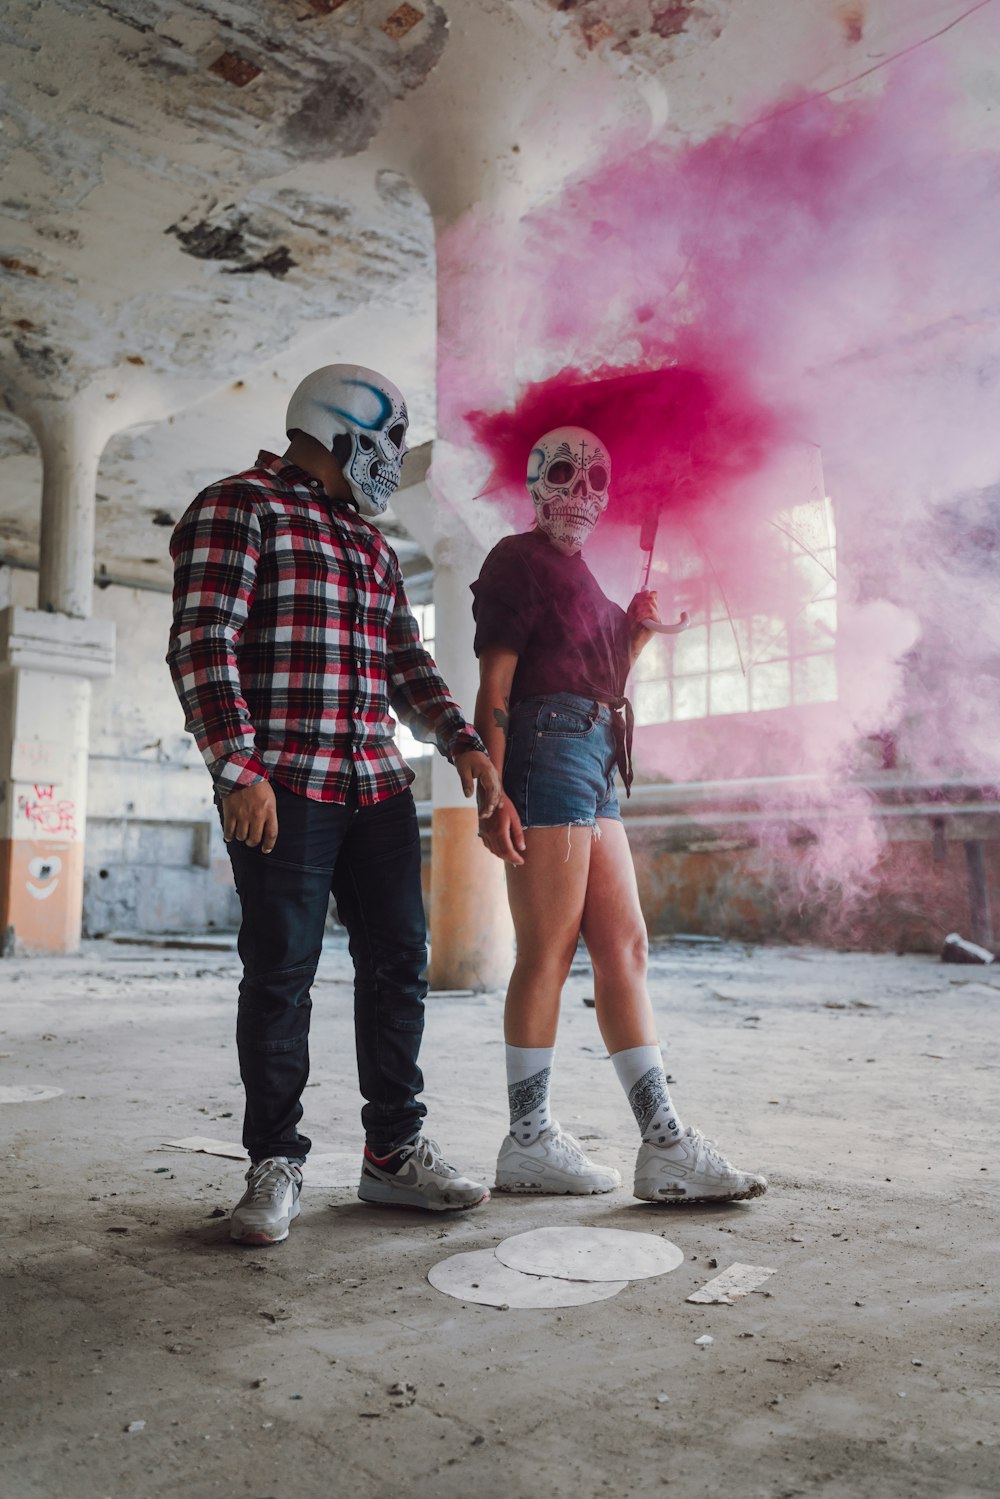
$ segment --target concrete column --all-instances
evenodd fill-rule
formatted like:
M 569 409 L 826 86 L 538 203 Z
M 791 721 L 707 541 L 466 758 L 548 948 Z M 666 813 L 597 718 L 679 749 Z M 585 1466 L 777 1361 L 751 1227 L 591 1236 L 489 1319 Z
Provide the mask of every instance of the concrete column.
M 73 952 L 81 936 L 91 678 L 112 673 L 114 626 L 89 620 L 92 603 L 97 470 L 103 448 L 116 424 L 104 386 L 90 388 L 71 398 L 26 397 L 20 415 L 36 434 L 43 462 L 38 609 L 9 606 L 0 613 L 0 931 L 3 952 Z
M 503 864 L 486 850 L 477 836 L 478 818 L 475 802 L 465 799 L 455 768 L 436 755 L 432 772 L 432 854 L 431 893 L 432 907 L 430 981 L 432 990 L 459 988 L 484 989 L 505 987 L 513 961 L 513 931 L 506 899 Z M 471 538 L 448 536 L 440 538 L 434 552 L 435 653 L 438 666 L 455 697 L 471 717 L 477 691 L 478 671 L 472 649 L 473 627 L 469 586 L 482 560 Z
M 83 860 L 87 781 L 90 678 L 109 675 L 113 669 L 113 626 L 110 622 L 78 620 L 65 615 L 10 606 L 0 612 L 0 859 L 0 942 L 3 952 L 72 952 L 79 946 L 82 918 Z
M 79 399 L 47 403 L 32 412 L 32 423 L 41 451 L 43 465 L 38 600 L 39 608 L 82 619 L 89 618 L 92 609 L 97 470 L 108 434 L 107 421 L 98 426 L 99 413 L 94 410 L 93 402 Z

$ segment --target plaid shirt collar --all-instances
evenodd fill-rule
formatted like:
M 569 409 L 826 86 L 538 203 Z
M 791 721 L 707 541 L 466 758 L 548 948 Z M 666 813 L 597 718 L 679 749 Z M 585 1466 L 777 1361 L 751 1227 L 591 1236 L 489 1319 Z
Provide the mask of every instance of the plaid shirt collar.
M 355 507 L 346 502 L 332 498 L 326 491 L 321 481 L 297 465 L 267 450 L 261 449 L 258 454 L 254 468 L 268 472 L 285 487 L 290 489 L 307 488 L 317 500 L 334 511 L 341 509 L 356 514 Z

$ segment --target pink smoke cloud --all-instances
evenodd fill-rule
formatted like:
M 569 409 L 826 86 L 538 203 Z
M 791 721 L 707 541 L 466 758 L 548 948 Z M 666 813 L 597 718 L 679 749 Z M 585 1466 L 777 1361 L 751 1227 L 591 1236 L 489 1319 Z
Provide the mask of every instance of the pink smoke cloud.
M 681 780 L 809 770 L 821 776 L 824 805 L 857 797 L 848 780 L 865 762 L 866 737 L 895 731 L 905 765 L 916 775 L 1000 775 L 1000 607 L 996 604 L 995 552 L 1000 546 L 1000 305 L 995 266 L 1000 230 L 1000 151 L 988 148 L 953 75 L 953 54 L 928 49 L 901 58 L 853 96 L 790 95 L 744 125 L 689 146 L 667 138 L 608 157 L 505 235 L 491 262 L 489 220 L 471 217 L 448 231 L 441 256 L 465 290 L 459 313 L 444 312 L 439 364 L 441 431 L 453 441 L 475 442 L 491 468 L 484 502 L 500 503 L 518 524 L 528 523 L 522 473 L 533 438 L 563 420 L 593 427 L 609 445 L 614 469 L 611 508 L 588 547 L 590 565 L 623 603 L 638 581 L 637 521 L 653 507 L 662 513 L 661 544 L 668 558 L 673 537 L 696 532 L 736 615 L 775 605 L 792 614 L 801 607 L 796 579 L 779 582 L 783 557 L 772 517 L 796 497 L 769 491 L 768 474 L 792 445 L 817 445 L 837 518 L 837 701 L 736 719 L 705 718 L 646 731 L 639 750 L 646 770 Z M 812 873 L 856 883 L 878 854 L 877 828 L 853 815 L 818 837 Z M 974 17 L 985 45 L 997 32 L 987 9 Z M 504 261 L 503 295 L 493 302 L 491 268 Z

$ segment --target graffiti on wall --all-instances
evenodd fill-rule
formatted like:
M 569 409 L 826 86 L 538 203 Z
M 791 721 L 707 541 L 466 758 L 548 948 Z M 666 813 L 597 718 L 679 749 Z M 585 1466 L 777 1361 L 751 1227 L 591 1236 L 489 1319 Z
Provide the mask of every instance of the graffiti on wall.
M 30 792 L 23 792 L 18 795 L 17 812 L 29 822 L 36 833 L 52 835 L 73 839 L 77 838 L 76 817 L 76 804 L 72 799 L 56 796 L 55 784 L 35 783 Z
M 37 900 L 44 900 L 52 895 L 59 883 L 58 877 L 62 867 L 62 861 L 54 855 L 47 857 L 34 857 L 28 867 L 29 878 L 26 882 L 26 887 L 30 895 Z

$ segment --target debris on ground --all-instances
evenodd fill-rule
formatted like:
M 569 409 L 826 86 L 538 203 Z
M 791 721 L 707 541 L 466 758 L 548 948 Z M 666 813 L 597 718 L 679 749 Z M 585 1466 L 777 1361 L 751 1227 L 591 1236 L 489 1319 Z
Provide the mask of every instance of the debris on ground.
M 946 963 L 975 964 L 987 965 L 995 963 L 995 956 L 989 950 L 963 938 L 957 933 L 949 933 L 944 940 L 941 956 L 942 961 Z
M 244 1162 L 248 1159 L 247 1154 L 241 1145 L 208 1137 L 193 1136 L 162 1142 L 163 1147 L 175 1150 L 203 1153 Z
M 755 1290 L 776 1272 L 774 1268 L 734 1262 L 731 1266 L 686 1298 L 688 1302 L 730 1305 Z

